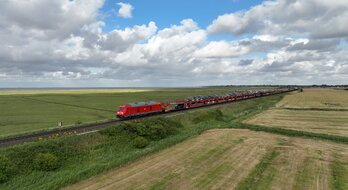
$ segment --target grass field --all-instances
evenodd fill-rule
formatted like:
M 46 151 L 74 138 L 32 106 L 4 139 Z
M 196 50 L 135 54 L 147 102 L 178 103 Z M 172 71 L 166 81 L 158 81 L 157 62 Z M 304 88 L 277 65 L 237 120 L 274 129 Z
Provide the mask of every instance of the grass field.
M 73 94 L 77 95 L 80 94 L 93 94 L 98 93 L 96 94 L 103 93 L 126 93 L 143 92 L 152 91 L 156 89 L 147 88 L 143 88 L 145 89 L 66 89 L 62 90 L 56 89 L 49 89 L 45 90 L 41 89 L 35 90 L 12 90 L 0 91 L 0 95 L 34 95 L 53 94 L 63 94 L 61 95 L 68 94 Z
M 144 149 L 138 149 L 133 146 L 133 136 L 126 133 L 119 133 L 120 126 L 110 127 L 111 133 L 116 129 L 116 134 L 109 137 L 102 133 L 94 133 L 77 136 L 67 136 L 55 139 L 50 139 L 8 148 L 0 148 L 0 156 L 7 157 L 10 161 L 16 170 L 11 175 L 10 179 L 4 183 L 0 183 L 0 189 L 8 190 L 17 189 L 58 189 L 65 186 L 98 174 L 103 171 L 125 164 L 142 157 L 167 148 L 178 143 L 196 136 L 209 129 L 218 128 L 228 128 L 234 120 L 253 114 L 257 113 L 273 105 L 280 100 L 283 95 L 277 95 L 256 99 L 248 100 L 211 108 L 192 110 L 184 113 L 175 113 L 164 117 L 160 116 L 158 117 L 180 122 L 183 126 L 179 128 L 176 134 L 160 140 L 151 140 L 150 144 Z M 47 152 L 57 156 L 61 165 L 57 170 L 45 172 L 36 169 L 33 161 L 38 154 Z M 139 120 L 146 122 L 150 118 Z M 154 125 L 154 129 L 158 129 L 158 125 Z M 157 134 L 163 134 L 162 130 Z M 190 153 L 195 154 L 195 152 Z
M 246 88 L 236 88 L 210 87 L 208 88 L 194 88 L 160 89 L 126 89 L 112 90 L 56 90 L 6 91 L 0 91 L 0 137 L 35 131 L 40 130 L 56 128 L 59 121 L 62 121 L 65 126 L 89 122 L 107 120 L 115 118 L 115 112 L 119 106 L 130 102 L 156 100 L 157 101 L 172 101 L 176 99 L 180 99 L 195 95 L 217 94 L 229 92 L 233 90 L 243 90 Z
M 0 161 L 0 168 L 8 168 L 0 172 L 0 189 L 59 189 L 64 187 L 70 189 L 252 189 L 348 189 L 348 137 L 333 135 L 327 131 L 328 125 L 322 122 L 339 123 L 346 119 L 342 109 L 320 107 L 288 107 L 282 102 L 288 99 L 288 95 L 281 94 L 262 98 L 247 100 L 210 108 L 193 110 L 183 113 L 174 113 L 169 115 L 130 121 L 127 125 L 121 124 L 107 128 L 98 133 L 93 133 L 76 136 L 65 136 L 54 139 L 49 139 L 8 148 L 0 148 Z M 251 121 L 270 112 L 278 110 L 287 115 L 275 117 L 274 123 L 291 116 L 289 123 L 297 118 L 303 122 L 308 122 L 308 127 L 292 130 L 288 127 L 270 126 L 264 126 L 241 123 L 241 121 Z M 38 168 L 36 160 L 39 154 L 48 153 L 56 157 L 59 166 L 56 170 L 46 171 Z M 135 146 L 135 141 L 138 137 L 142 137 L 150 143 L 144 148 L 140 149 Z M 313 126 L 313 122 L 321 123 L 323 128 L 315 133 L 306 132 Z M 304 93 L 293 93 L 292 97 L 306 95 L 307 88 Z M 177 92 L 182 95 L 188 95 L 184 92 Z M 328 116 L 327 120 L 319 119 Z M 65 104 L 73 103 L 66 100 Z M 300 102 L 292 105 L 298 105 L 304 102 Z M 326 103 L 329 98 L 324 98 Z M 337 133 L 343 134 L 344 130 Z
M 348 136 L 348 92 L 343 90 L 323 89 L 305 89 L 304 92 L 298 93 L 293 93 L 284 97 L 284 99 L 277 103 L 275 108 L 270 109 L 258 115 L 247 120 L 246 123 L 253 124 L 275 127 L 285 128 L 304 131 L 337 135 Z
M 300 93 L 295 92 L 287 96 L 275 106 L 282 108 L 306 109 L 331 110 L 344 110 L 348 111 L 348 91 L 342 90 L 338 90 L 326 88 L 311 88 L 303 90 L 305 91 Z
M 339 144 L 296 138 L 292 138 L 264 133 L 238 129 L 216 129 L 207 131 L 198 137 L 184 142 L 165 150 L 122 167 L 107 172 L 69 187 L 65 189 L 101 189 L 105 190 L 112 189 L 276 189 L 280 188 L 285 189 L 348 189 L 348 146 Z

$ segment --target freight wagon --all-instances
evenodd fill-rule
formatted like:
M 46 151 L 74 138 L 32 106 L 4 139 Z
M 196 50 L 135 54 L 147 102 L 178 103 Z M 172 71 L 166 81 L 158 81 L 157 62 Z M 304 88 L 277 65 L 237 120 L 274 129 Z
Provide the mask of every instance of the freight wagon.
M 235 92 L 227 94 L 221 95 L 199 96 L 190 97 L 183 100 L 178 100 L 174 102 L 156 102 L 154 101 L 146 102 L 128 103 L 130 104 L 120 106 L 115 115 L 120 118 L 129 118 L 133 117 L 159 113 L 163 112 L 167 112 L 179 110 L 188 109 L 210 105 L 219 104 L 241 100 L 249 99 L 259 97 L 272 95 L 297 90 L 297 88 L 292 89 L 281 89 L 265 90 L 241 92 Z

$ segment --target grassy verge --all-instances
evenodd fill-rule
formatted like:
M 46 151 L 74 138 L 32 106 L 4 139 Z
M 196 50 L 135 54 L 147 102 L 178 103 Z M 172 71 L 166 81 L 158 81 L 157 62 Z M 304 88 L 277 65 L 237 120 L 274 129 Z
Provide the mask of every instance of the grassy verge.
M 118 125 L 111 127 L 100 133 L 90 134 L 78 136 L 68 136 L 50 140 L 30 143 L 13 147 L 0 149 L 0 155 L 11 161 L 10 165 L 14 166 L 15 170 L 8 173 L 9 179 L 0 184 L 0 189 L 58 189 L 65 186 L 87 178 L 112 168 L 121 166 L 139 158 L 164 149 L 190 138 L 197 136 L 208 129 L 217 128 L 228 128 L 231 122 L 239 118 L 256 113 L 273 105 L 281 99 L 283 95 L 267 97 L 238 102 L 218 107 L 213 107 L 205 109 L 192 110 L 183 114 L 162 116 L 151 118 L 137 120 L 129 123 L 130 127 L 123 128 Z M 60 166 L 54 170 L 46 171 L 41 170 L 35 165 L 38 155 L 44 155 L 51 154 L 58 163 L 53 163 Z M 140 149 L 133 146 L 133 141 L 138 135 L 145 138 L 150 142 L 145 148 Z M 171 125 L 174 130 L 170 132 L 163 130 L 163 126 L 158 126 L 159 123 L 165 123 Z M 208 113 L 214 117 L 204 117 Z M 49 165 L 52 159 L 47 161 Z M 155 136 L 159 138 L 152 138 Z
M 239 190 L 260 189 L 269 189 L 270 187 L 270 181 L 271 183 L 274 176 L 275 170 L 276 169 L 271 166 L 271 162 L 280 154 L 275 150 L 273 150 L 266 153 L 266 154 L 250 173 L 237 187 L 236 189 Z
M 52 131 L 61 130 L 69 128 L 77 127 L 81 126 L 85 126 L 95 124 L 108 122 L 113 121 L 119 120 L 116 118 L 112 118 L 114 119 L 107 119 L 95 121 L 83 122 L 84 123 L 75 124 L 65 125 L 61 127 L 54 127 L 42 129 L 30 131 L 31 132 L 22 132 L 11 135 L 4 136 L 0 136 L 0 140 L 12 138 L 28 135 L 41 133 L 43 132 L 47 132 Z

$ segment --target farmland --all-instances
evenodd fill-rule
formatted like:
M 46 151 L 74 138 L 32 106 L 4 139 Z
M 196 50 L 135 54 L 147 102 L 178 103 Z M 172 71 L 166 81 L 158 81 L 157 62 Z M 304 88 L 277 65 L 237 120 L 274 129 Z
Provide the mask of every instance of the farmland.
M 303 93 L 293 93 L 287 96 L 281 101 L 275 107 L 294 109 L 298 109 L 331 110 L 348 110 L 348 92 L 343 90 L 328 89 L 312 88 L 314 89 L 305 89 Z
M 42 130 L 56 128 L 59 121 L 63 122 L 64 126 L 69 126 L 89 122 L 110 120 L 115 118 L 115 111 L 119 105 L 125 104 L 131 102 L 155 100 L 158 101 L 171 101 L 177 99 L 185 98 L 189 96 L 198 95 L 216 94 L 229 92 L 232 90 L 242 90 L 246 88 L 208 87 L 210 88 L 153 89 L 109 89 L 105 90 L 101 89 L 95 90 L 46 90 L 0 91 L 0 138 L 5 136 Z
M 226 128 L 231 126 L 231 122 L 239 118 L 244 117 L 261 111 L 273 105 L 281 99 L 283 95 L 276 95 L 267 97 L 237 102 L 216 107 L 212 107 L 204 109 L 192 110 L 184 113 L 177 113 L 165 116 L 160 116 L 153 118 L 146 118 L 135 121 L 130 121 L 127 127 L 120 125 L 109 127 L 99 133 L 93 133 L 76 136 L 65 136 L 55 139 L 50 139 L 29 143 L 23 145 L 0 149 L 0 159 L 6 160 L 7 165 L 0 165 L 0 167 L 13 168 L 2 172 L 7 172 L 2 174 L 6 181 L 5 183 L 0 183 L 0 189 L 57 189 L 93 176 L 102 172 L 127 163 L 179 143 L 185 140 L 196 136 L 207 130 L 215 128 Z M 43 153 L 50 154 L 56 157 L 59 165 L 58 169 L 51 171 L 43 171 L 37 168 L 34 161 L 38 155 Z M 151 141 L 145 149 L 139 149 L 133 146 L 135 126 L 144 130 L 139 131 L 139 135 L 145 135 L 144 125 L 153 127 L 145 137 Z
M 270 109 L 258 115 L 247 120 L 246 123 L 267 126 L 283 128 L 320 133 L 336 135 L 348 136 L 348 92 L 343 90 L 323 89 L 305 89 L 305 91 L 300 93 L 293 93 L 284 97 L 284 99 L 277 103 L 275 108 Z
M 297 138 L 292 138 L 270 134 L 237 129 L 216 129 L 207 131 L 196 138 L 188 140 L 182 143 L 153 155 L 139 160 L 130 164 L 110 171 L 93 178 L 78 183 L 65 189 L 173 189 L 246 189 L 252 187 L 256 189 L 270 189 L 282 187 L 286 189 L 329 189 L 334 187 L 335 183 L 340 183 L 340 188 L 344 189 L 348 188 L 348 146 L 320 141 Z M 333 177 L 338 172 L 337 178 L 341 181 L 334 181 Z
M 348 189 L 348 137 L 344 135 L 345 131 L 332 130 L 336 127 L 328 124 L 344 125 L 345 102 L 343 97 L 339 102 L 327 95 L 316 100 L 307 94 L 318 89 L 305 89 L 304 92 L 277 95 L 237 102 L 220 106 L 174 113 L 168 115 L 134 120 L 106 128 L 98 132 L 76 136 L 70 135 L 28 143 L 23 145 L 0 149 L 0 159 L 8 164 L 1 164 L 0 168 L 7 168 L 1 177 L 0 189 L 113 189 L 280 189 Z M 307 122 L 307 126 L 303 125 L 299 128 L 265 125 L 255 121 L 262 116 L 263 120 L 271 111 L 282 111 L 282 118 L 290 117 L 289 122 L 297 118 Z M 56 160 L 54 168 L 49 170 L 43 169 L 37 162 L 38 157 L 46 154 Z M 134 97 L 134 93 L 155 93 L 155 91 L 127 93 L 126 98 Z M 317 127 L 321 124 L 322 129 L 313 132 L 313 122 Z M 334 94 L 338 91 L 325 90 L 322 94 Z M 188 92 L 178 92 L 176 96 L 187 96 Z M 169 98 L 157 93 L 158 100 Z M 328 108 L 328 102 L 335 102 L 335 107 Z M 73 100 L 67 99 L 64 104 L 74 104 Z M 135 143 L 138 138 L 143 139 L 143 144 Z M 271 119 L 276 123 L 280 121 L 279 117 Z M 50 101 L 54 100 L 54 95 L 48 99 L 44 93 L 45 98 Z M 317 102 L 324 99 L 325 105 Z M 83 94 L 77 96 L 85 98 Z

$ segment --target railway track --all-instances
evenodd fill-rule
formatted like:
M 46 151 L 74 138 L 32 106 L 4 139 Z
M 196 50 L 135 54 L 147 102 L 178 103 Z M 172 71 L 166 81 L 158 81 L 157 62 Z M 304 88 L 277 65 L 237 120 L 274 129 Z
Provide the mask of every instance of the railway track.
M 198 107 L 186 109 L 179 110 L 175 110 L 170 112 L 144 116 L 133 118 L 132 119 L 116 120 L 98 123 L 81 125 L 67 128 L 59 128 L 48 131 L 45 131 L 34 133 L 23 135 L 16 136 L 5 138 L 0 139 L 0 147 L 6 147 L 24 143 L 27 142 L 35 141 L 41 139 L 48 138 L 54 136 L 67 134 L 72 133 L 80 134 L 98 130 L 119 123 L 126 121 L 137 119 L 141 118 L 150 117 L 161 115 L 165 115 L 177 112 L 182 112 L 189 111 L 193 109 L 203 109 L 205 108 L 219 106 L 225 104 L 230 104 L 235 102 L 248 100 L 258 98 L 262 98 L 267 96 L 262 96 L 261 97 L 257 97 L 227 102 L 225 102 Z M 292 91 L 288 91 L 286 92 L 281 92 L 283 93 L 287 93 Z M 272 94 L 274 95 L 278 95 L 276 94 Z M 273 96 L 269 95 L 268 96 Z

